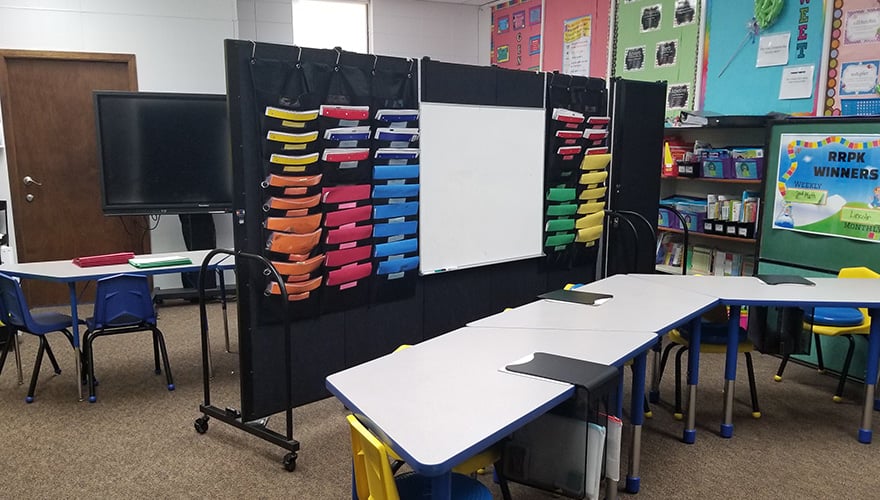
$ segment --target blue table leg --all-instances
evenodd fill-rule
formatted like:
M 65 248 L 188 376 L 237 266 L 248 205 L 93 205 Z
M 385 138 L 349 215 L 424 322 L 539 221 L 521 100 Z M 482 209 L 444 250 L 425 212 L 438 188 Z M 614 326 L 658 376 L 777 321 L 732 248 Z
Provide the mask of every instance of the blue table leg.
M 739 334 L 741 311 L 741 307 L 737 305 L 731 305 L 729 308 L 729 316 L 727 336 L 727 343 L 725 373 L 724 394 L 723 419 L 720 430 L 720 435 L 725 438 L 731 438 L 733 435 L 733 426 L 732 419 L 738 350 L 739 344 Z
M 872 403 L 874 408 L 880 408 L 880 401 L 875 400 L 875 391 L 878 374 L 878 357 L 880 357 L 880 309 L 870 309 L 871 323 L 869 338 L 869 346 L 866 364 L 865 391 L 865 401 L 861 426 L 858 433 L 859 442 L 867 444 L 871 443 L 872 439 Z
M 82 372 L 81 374 L 81 353 L 79 333 L 78 312 L 77 303 L 76 282 L 68 282 L 70 294 L 71 307 L 72 329 L 71 331 L 72 335 L 73 347 L 75 358 L 74 367 L 75 365 L 75 382 L 77 386 L 79 401 L 83 401 Z
M 697 389 L 699 370 L 699 360 L 701 336 L 701 326 L 702 322 L 701 317 L 696 317 L 691 322 L 691 333 L 689 341 L 688 358 L 688 371 L 687 375 L 688 389 L 688 406 L 686 422 L 682 440 L 688 444 L 694 444 L 696 437 L 695 423 L 696 417 L 696 409 Z
M 643 352 L 633 359 L 633 374 L 631 396 L 631 415 L 633 431 L 629 456 L 629 470 L 626 480 L 626 492 L 631 493 L 638 493 L 640 486 L 640 464 L 642 427 L 644 420 L 644 405 L 646 374 L 646 362 L 647 354 Z
M 615 404 L 615 415 L 619 417 L 623 416 L 623 408 L 624 390 L 622 382 L 624 379 L 624 367 L 620 367 L 618 370 L 619 381 L 621 381 L 618 385 L 618 389 Z
M 431 481 L 431 499 L 451 499 L 451 472 L 446 472 L 448 473 L 433 477 Z

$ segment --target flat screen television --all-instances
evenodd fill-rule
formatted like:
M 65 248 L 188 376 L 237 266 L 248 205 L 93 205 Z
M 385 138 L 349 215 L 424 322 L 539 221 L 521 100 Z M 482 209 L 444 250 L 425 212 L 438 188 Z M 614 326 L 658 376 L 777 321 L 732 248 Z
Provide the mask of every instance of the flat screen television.
M 226 95 L 103 91 L 98 91 L 94 93 L 99 169 L 103 214 L 108 215 L 143 215 L 227 212 L 232 209 L 233 187 Z

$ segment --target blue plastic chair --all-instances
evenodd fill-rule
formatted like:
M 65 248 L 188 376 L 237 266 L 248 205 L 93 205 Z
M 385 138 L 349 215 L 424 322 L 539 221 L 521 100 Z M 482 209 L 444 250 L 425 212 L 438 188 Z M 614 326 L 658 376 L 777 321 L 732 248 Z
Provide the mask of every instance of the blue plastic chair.
M 29 388 L 25 400 L 28 404 L 34 401 L 34 395 L 44 353 L 48 356 L 56 374 L 60 374 L 61 370 L 58 364 L 45 335 L 54 332 L 62 332 L 73 347 L 73 337 L 70 329 L 74 326 L 71 316 L 65 314 L 53 312 L 45 312 L 31 313 L 19 282 L 10 276 L 0 273 L 0 318 L 10 329 L 10 338 L 14 341 L 16 332 L 20 331 L 32 334 L 39 338 L 39 345 Z
M 123 274 L 97 280 L 97 285 L 94 315 L 86 320 L 87 330 L 84 335 L 83 349 L 88 361 L 89 402 L 96 402 L 93 343 L 96 338 L 103 336 L 145 331 L 151 331 L 153 338 L 155 369 L 156 374 L 161 374 L 160 355 L 164 366 L 168 390 L 175 390 L 163 334 L 157 326 L 157 319 L 147 279 L 145 275 L 127 275 Z

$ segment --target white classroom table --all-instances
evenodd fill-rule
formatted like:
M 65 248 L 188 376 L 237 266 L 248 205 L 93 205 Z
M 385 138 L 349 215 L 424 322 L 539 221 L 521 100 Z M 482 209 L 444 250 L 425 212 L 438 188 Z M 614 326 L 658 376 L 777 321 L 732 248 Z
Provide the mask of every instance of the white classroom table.
M 724 417 L 721 426 L 721 436 L 731 437 L 733 433 L 732 414 L 733 390 L 736 371 L 737 342 L 740 317 L 740 306 L 835 307 L 866 307 L 872 319 L 870 332 L 865 385 L 865 399 L 861 424 L 857 434 L 861 443 L 870 443 L 872 439 L 872 426 L 871 422 L 873 409 L 880 409 L 880 400 L 874 401 L 880 354 L 880 279 L 807 278 L 815 285 L 791 284 L 770 285 L 755 277 L 682 276 L 678 275 L 629 275 L 647 283 L 662 284 L 681 292 L 699 293 L 718 298 L 722 304 L 731 306 L 729 317 L 725 381 Z
M 629 359 L 640 358 L 642 370 L 641 384 L 644 388 L 644 355 L 657 340 L 654 332 L 615 332 L 580 330 L 524 329 L 464 327 L 405 349 L 331 375 L 326 380 L 326 387 L 399 454 L 416 472 L 432 477 L 432 498 L 450 498 L 451 469 L 466 458 L 480 452 L 567 399 L 574 393 L 574 385 L 506 372 L 503 367 L 536 352 L 545 352 L 619 367 Z M 402 376 L 407 383 L 386 383 Z
M 212 250 L 198 250 L 140 255 L 135 256 L 154 258 L 177 256 L 189 258 L 192 263 L 186 264 L 148 268 L 138 268 L 126 263 L 120 264 L 86 267 L 81 267 L 68 260 L 63 260 L 21 263 L 5 263 L 0 266 L 0 273 L 20 278 L 63 283 L 67 284 L 70 292 L 73 344 L 75 359 L 76 382 L 79 399 L 83 400 L 80 359 L 81 350 L 78 327 L 78 317 L 76 283 L 122 274 L 157 275 L 199 271 L 203 260 Z M 234 259 L 226 253 L 215 258 L 207 267 L 212 270 L 234 269 Z
M 669 293 L 668 287 L 653 284 L 629 275 L 615 275 L 577 288 L 573 291 L 610 294 L 614 297 L 599 305 L 588 305 L 543 299 L 469 323 L 468 326 L 508 328 L 551 329 L 582 329 L 628 331 L 647 331 L 662 333 L 700 316 L 717 305 L 717 298 L 698 293 L 682 292 L 678 294 Z

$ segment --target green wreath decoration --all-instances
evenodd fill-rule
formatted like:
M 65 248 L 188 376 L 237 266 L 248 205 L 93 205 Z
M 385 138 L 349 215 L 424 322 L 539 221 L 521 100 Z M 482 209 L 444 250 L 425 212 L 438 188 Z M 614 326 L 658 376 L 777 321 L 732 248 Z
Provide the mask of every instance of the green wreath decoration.
M 755 0 L 755 5 L 754 12 L 755 22 L 762 31 L 767 29 L 776 22 L 781 12 L 784 5 L 784 0 Z

